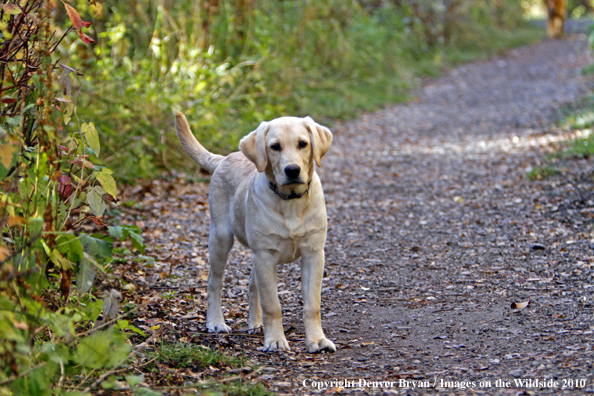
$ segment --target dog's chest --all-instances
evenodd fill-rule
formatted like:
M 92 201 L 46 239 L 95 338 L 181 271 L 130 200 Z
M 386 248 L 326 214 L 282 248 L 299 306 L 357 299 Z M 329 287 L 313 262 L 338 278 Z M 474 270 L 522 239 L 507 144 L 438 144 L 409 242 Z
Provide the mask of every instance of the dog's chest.
M 300 247 L 304 244 L 308 244 L 314 232 L 323 224 L 318 224 L 308 216 L 291 216 L 284 212 L 280 213 L 269 214 L 267 221 L 258 224 L 256 227 L 258 231 L 255 235 L 260 235 L 263 237 L 258 237 L 256 243 L 251 248 L 262 248 L 271 251 L 276 251 L 280 255 L 279 262 L 291 262 L 297 259 L 299 256 Z
M 283 215 L 278 215 L 276 216 L 271 216 L 270 220 L 267 224 L 268 232 L 267 230 L 268 235 L 273 235 L 284 241 L 289 242 L 297 241 L 305 237 L 308 231 L 307 222 L 304 222 L 302 218 Z

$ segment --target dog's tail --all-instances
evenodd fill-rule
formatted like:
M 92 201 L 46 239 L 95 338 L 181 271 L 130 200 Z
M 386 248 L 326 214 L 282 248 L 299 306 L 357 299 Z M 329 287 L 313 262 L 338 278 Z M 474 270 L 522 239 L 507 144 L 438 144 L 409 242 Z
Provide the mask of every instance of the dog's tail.
M 173 108 L 173 110 L 175 117 L 175 130 L 185 152 L 196 162 L 203 168 L 212 173 L 214 172 L 218 165 L 224 158 L 223 156 L 214 154 L 209 152 L 200 144 L 192 133 L 189 125 L 183 113 Z

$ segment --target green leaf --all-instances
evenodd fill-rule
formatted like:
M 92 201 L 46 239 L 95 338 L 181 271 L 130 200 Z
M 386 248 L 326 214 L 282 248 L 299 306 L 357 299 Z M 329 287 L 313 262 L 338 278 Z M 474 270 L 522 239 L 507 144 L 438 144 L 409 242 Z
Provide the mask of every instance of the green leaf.
M 110 235 L 119 240 L 123 240 L 126 236 L 124 234 L 124 228 L 121 226 L 108 226 L 108 231 Z
M 78 264 L 82 261 L 84 255 L 84 251 L 81 242 L 78 238 L 71 234 L 67 235 L 61 235 L 56 239 L 57 249 L 62 255 L 66 255 L 71 262 Z
M 142 330 L 135 326 L 130 324 L 130 325 L 127 326 L 128 328 L 136 333 L 141 336 L 146 338 L 146 335 Z
M 143 237 L 139 234 L 133 231 L 129 231 L 129 235 L 131 239 L 132 245 L 142 254 L 144 253 L 145 247 L 144 243 L 143 242 Z
M 108 368 L 117 366 L 121 364 L 127 359 L 130 349 L 126 342 L 126 337 L 121 332 L 116 331 L 114 327 L 111 327 L 106 330 L 99 331 L 81 340 L 74 354 L 74 358 L 75 362 L 87 368 L 96 369 Z
M 127 383 L 132 387 L 133 387 L 143 382 L 144 380 L 144 375 L 128 375 L 124 377 Z
M 43 228 L 43 219 L 40 215 L 40 217 L 31 218 L 29 219 L 30 235 L 32 236 L 36 236 L 40 234 L 42 232 Z M 11 208 L 10 205 L 9 208 Z
M 96 322 L 98 318 L 102 311 L 103 305 L 103 300 L 97 300 L 93 301 L 89 301 L 85 303 L 80 303 L 86 308 L 81 311 L 84 320 Z
M 73 113 L 75 109 L 74 103 L 70 102 L 72 103 L 67 103 L 63 112 L 64 125 L 68 125 L 68 124 L 71 119 Z
M 124 240 L 125 238 L 130 237 L 133 246 L 142 254 L 144 251 L 146 246 L 143 241 L 143 237 L 140 235 L 142 231 L 139 227 L 126 225 L 127 226 L 122 226 L 108 227 L 109 234 L 120 240 Z
M 78 273 L 76 279 L 76 284 L 79 295 L 82 295 L 89 291 L 92 285 L 95 278 L 95 266 L 93 262 L 86 257 L 85 257 L 80 264 Z
M 113 239 L 101 234 L 96 233 L 91 235 L 81 234 L 80 239 L 81 242 L 88 253 L 95 257 L 100 258 L 112 257 L 112 250 L 111 246 Z
M 130 324 L 128 320 L 118 320 L 117 323 L 117 327 L 121 330 L 129 329 L 135 332 L 141 336 L 146 338 L 146 334 L 140 329 L 135 326 Z
M 84 123 L 81 127 L 81 130 L 89 146 L 97 156 L 99 156 L 100 148 L 100 144 L 98 132 L 97 132 L 93 123 L 88 124 Z
M 116 183 L 113 177 L 108 173 L 103 171 L 96 173 L 96 177 L 105 191 L 109 194 L 115 199 L 116 198 L 117 190 Z
M 6 210 L 11 216 L 15 216 L 15 212 L 13 204 L 11 199 L 9 195 L 0 192 L 0 207 L 5 208 L 6 208 Z M 33 220 L 40 220 L 41 222 L 41 229 L 43 229 L 43 220 L 41 217 L 29 220 L 30 226 Z M 32 235 L 36 235 L 38 233 L 36 233 Z
M 38 162 L 37 163 L 37 170 L 36 168 L 37 174 L 35 175 L 39 178 L 43 178 L 46 175 L 47 171 L 47 163 L 48 159 L 46 153 L 42 153 L 39 157 L 40 158 Z
M 93 212 L 96 216 L 102 216 L 107 208 L 106 204 L 103 201 L 102 195 L 97 192 L 96 189 L 90 189 L 87 194 L 87 202 Z
M 58 249 L 55 248 L 48 254 L 51 260 L 55 265 L 64 270 L 67 270 L 72 269 L 72 263 L 61 254 Z
M 18 115 L 14 117 L 7 117 L 6 120 L 7 124 L 14 126 L 19 126 L 21 121 L 21 115 Z

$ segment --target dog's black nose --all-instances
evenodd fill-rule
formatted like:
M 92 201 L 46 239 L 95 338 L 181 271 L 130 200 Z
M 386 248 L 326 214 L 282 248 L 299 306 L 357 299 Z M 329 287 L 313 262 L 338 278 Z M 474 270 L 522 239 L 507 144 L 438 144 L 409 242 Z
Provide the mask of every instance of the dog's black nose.
M 286 167 L 285 167 L 284 171 L 288 178 L 289 177 L 290 179 L 294 179 L 298 177 L 300 173 L 300 167 L 297 165 L 290 165 Z

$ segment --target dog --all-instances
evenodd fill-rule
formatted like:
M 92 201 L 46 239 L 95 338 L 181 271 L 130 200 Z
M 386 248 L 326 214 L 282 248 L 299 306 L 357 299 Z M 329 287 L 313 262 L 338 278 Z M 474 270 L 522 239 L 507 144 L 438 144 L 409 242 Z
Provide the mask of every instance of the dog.
M 331 146 L 332 134 L 329 129 L 316 123 L 311 118 L 283 117 L 259 124 L 258 128 L 240 140 L 239 151 L 223 157 L 209 152 L 194 138 L 184 114 L 174 109 L 176 133 L 186 153 L 203 168 L 212 173 L 209 196 L 210 214 L 209 256 L 210 266 L 207 291 L 207 327 L 209 332 L 231 332 L 224 320 L 221 307 L 221 290 L 227 259 L 235 239 L 252 250 L 252 266 L 249 284 L 249 331 L 264 328 L 264 345 L 261 350 L 270 352 L 290 349 L 283 330 L 281 307 L 278 296 L 276 266 L 302 258 L 301 273 L 304 308 L 303 313 L 307 350 L 312 353 L 323 351 L 336 352 L 335 344 L 325 337 L 321 324 L 321 287 L 325 260 L 324 251 L 327 229 L 327 217 L 322 186 L 313 164 L 321 165 L 321 160 Z

